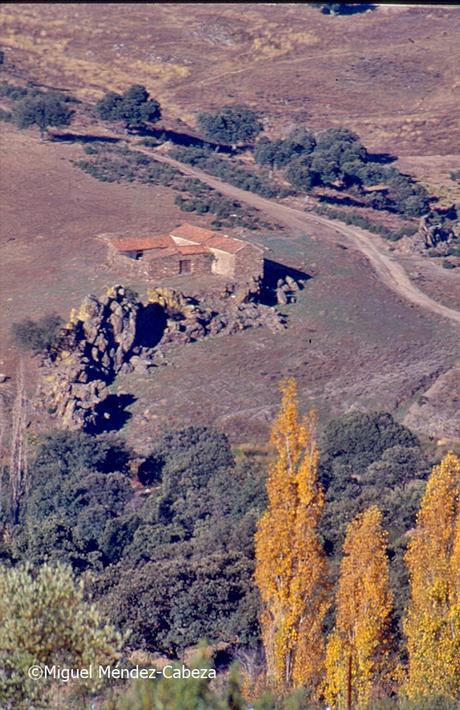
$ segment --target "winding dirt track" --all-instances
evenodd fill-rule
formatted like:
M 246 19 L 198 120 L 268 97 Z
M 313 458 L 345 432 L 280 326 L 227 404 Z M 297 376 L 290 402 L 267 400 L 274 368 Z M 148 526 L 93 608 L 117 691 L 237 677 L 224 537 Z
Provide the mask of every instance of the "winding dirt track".
M 181 163 L 167 156 L 136 146 L 136 150 L 140 151 L 161 162 L 170 164 L 185 174 L 200 179 L 223 194 L 262 211 L 277 221 L 298 229 L 311 230 L 315 225 L 319 224 L 345 237 L 365 255 L 384 284 L 403 298 L 431 312 L 460 324 L 460 312 L 443 305 L 434 300 L 424 293 L 413 284 L 404 269 L 393 257 L 382 251 L 375 236 L 370 233 L 358 228 L 352 228 L 335 221 L 280 204 L 228 184 L 200 170 Z

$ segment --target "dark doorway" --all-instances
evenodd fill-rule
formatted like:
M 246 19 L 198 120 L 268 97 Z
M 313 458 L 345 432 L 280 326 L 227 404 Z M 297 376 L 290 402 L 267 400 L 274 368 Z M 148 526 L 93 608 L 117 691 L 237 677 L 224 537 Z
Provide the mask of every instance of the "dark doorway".
M 192 271 L 192 267 L 191 260 L 180 260 L 179 265 L 179 272 L 180 274 L 191 273 Z

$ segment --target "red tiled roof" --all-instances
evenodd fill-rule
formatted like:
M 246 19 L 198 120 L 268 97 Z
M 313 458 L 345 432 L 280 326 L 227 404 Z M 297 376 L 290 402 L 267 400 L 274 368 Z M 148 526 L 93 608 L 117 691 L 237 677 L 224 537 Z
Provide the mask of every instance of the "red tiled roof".
M 204 254 L 209 253 L 209 249 L 205 246 L 197 245 L 180 245 L 176 245 L 176 250 L 182 254 L 185 255 L 200 254 Z
M 207 247 L 217 249 L 233 254 L 237 252 L 245 246 L 246 246 L 246 243 L 240 240 L 225 236 L 221 235 L 214 235 L 206 244 Z
M 120 252 L 136 251 L 147 252 L 148 258 L 157 258 L 170 255 L 174 253 L 188 255 L 203 253 L 216 249 L 232 254 L 236 253 L 249 244 L 249 243 L 239 239 L 227 236 L 215 231 L 205 229 L 188 224 L 182 224 L 168 235 L 160 236 L 143 236 L 112 239 L 111 245 Z M 178 244 L 173 237 L 181 238 L 195 243 L 189 245 Z M 250 245 L 262 252 L 263 248 L 256 245 Z
M 171 231 L 170 235 L 193 241 L 200 244 L 205 244 L 210 239 L 218 234 L 216 232 L 198 227 L 188 224 L 183 224 Z
M 111 241 L 111 245 L 119 251 L 121 252 L 128 251 L 145 251 L 155 249 L 174 248 L 175 245 L 173 239 L 168 235 L 163 236 L 158 236 L 132 237 L 114 240 Z

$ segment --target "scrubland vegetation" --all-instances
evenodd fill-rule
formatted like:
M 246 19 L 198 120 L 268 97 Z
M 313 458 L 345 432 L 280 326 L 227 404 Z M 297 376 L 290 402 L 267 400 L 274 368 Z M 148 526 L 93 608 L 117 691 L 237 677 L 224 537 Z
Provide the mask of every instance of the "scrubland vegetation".
M 363 144 L 358 135 L 346 128 L 332 128 L 318 133 L 299 125 L 285 137 L 273 140 L 259 135 L 263 132 L 262 117 L 246 105 L 228 105 L 212 113 L 199 112 L 195 121 L 202 139 L 189 138 L 190 145 L 176 145 L 168 152 L 175 159 L 203 170 L 235 186 L 270 199 L 306 194 L 316 198 L 312 209 L 322 215 L 364 228 L 393 241 L 417 232 L 417 219 L 424 214 L 431 222 L 442 219 L 440 229 L 451 242 L 453 226 L 431 204 L 437 200 L 415 179 L 400 172 L 393 164 L 394 156 L 371 154 Z M 89 158 L 74 161 L 75 165 L 104 182 L 120 181 L 139 182 L 170 187 L 182 193 L 176 197 L 176 204 L 184 211 L 213 215 L 215 228 L 237 226 L 253 229 L 266 226 L 252 210 L 224 197 L 198 180 L 188 181 L 176 170 L 126 146 L 94 141 L 83 148 Z M 92 107 L 87 105 L 78 107 L 94 121 L 96 117 L 119 131 L 144 134 L 139 143 L 146 147 L 158 148 L 174 134 L 157 130 L 155 137 L 147 135 L 162 116 L 162 107 L 142 85 L 134 84 L 121 94 L 109 91 Z M 35 87 L 21 87 L 5 82 L 0 87 L 0 94 L 13 103 L 12 111 L 2 110 L 1 119 L 15 122 L 21 129 L 37 125 L 43 138 L 50 127 L 68 127 L 76 111 L 68 106 L 75 102 L 72 96 L 52 90 L 44 91 Z M 378 219 L 379 213 L 398 216 L 401 225 L 393 229 Z M 249 151 L 249 165 L 237 159 L 240 151 Z M 355 204 L 354 209 L 338 209 L 332 205 Z M 363 207 L 376 213 L 376 219 L 362 212 Z M 456 256 L 454 243 L 447 255 Z M 447 268 L 455 266 L 455 262 L 443 262 Z M 218 155 L 220 147 L 226 152 Z M 455 170 L 450 176 L 456 180 Z
M 85 664 L 87 658 L 120 659 L 138 651 L 179 660 L 186 650 L 204 640 L 216 648 L 225 648 L 227 661 L 217 670 L 224 671 L 231 659 L 246 659 L 222 696 L 204 683 L 183 682 L 182 692 L 208 700 L 204 707 L 243 708 L 248 699 L 260 708 L 315 707 L 322 697 L 333 707 L 345 707 L 349 693 L 355 708 L 426 707 L 453 708 L 459 689 L 458 547 L 460 460 L 451 453 L 430 473 L 432 455 L 413 433 L 385 413 L 363 414 L 356 412 L 331 421 L 318 438 L 313 412 L 303 420 L 297 408 L 295 382 L 284 383 L 281 407 L 272 428 L 269 458 L 233 452 L 226 437 L 214 428 L 195 427 L 169 432 L 154 443 L 151 452 L 141 458 L 116 436 L 55 431 L 34 442 L 22 463 L 23 487 L 19 499 L 13 495 L 14 469 L 8 466 L 3 470 L 2 495 L 3 540 L 0 584 L 4 590 L 0 614 L 15 608 L 14 619 L 0 633 L 3 698 L 15 698 L 17 707 L 34 707 L 57 688 L 49 684 L 41 697 L 20 670 L 32 663 L 59 662 L 61 635 L 78 634 L 91 617 L 92 629 L 85 642 L 68 647 L 61 663 Z M 20 587 L 34 598 L 34 620 L 44 631 L 37 642 L 24 632 L 27 608 L 17 600 Z M 165 691 L 172 707 L 180 707 L 172 689 L 150 684 L 127 691 L 133 703 Z M 55 619 L 53 608 L 59 604 L 76 611 Z M 124 707 L 122 698 L 113 696 L 108 707 Z M 231 686 L 240 699 L 232 704 L 226 694 Z M 15 644 L 14 664 L 8 656 L 9 644 Z
M 295 380 L 283 381 L 279 410 L 271 422 L 271 440 L 257 450 L 234 446 L 218 427 L 197 425 L 146 434 L 150 450 L 138 450 L 125 435 L 34 429 L 26 414 L 24 381 L 19 376 L 16 395 L 0 411 L 0 706 L 7 710 L 45 708 L 120 710 L 320 710 L 456 710 L 460 697 L 460 459 L 418 436 L 386 411 L 351 411 L 318 427 L 315 412 L 300 413 Z M 114 133 L 108 140 L 92 135 L 72 164 L 100 182 L 140 184 L 170 188 L 181 211 L 210 216 L 212 228 L 274 229 L 255 211 L 137 148 L 159 149 L 232 185 L 272 200 L 309 196 L 314 212 L 373 232 L 393 242 L 418 232 L 421 216 L 447 243 L 443 268 L 455 268 L 460 246 L 451 236 L 458 222 L 457 209 L 438 210 L 435 195 L 395 167 L 395 156 L 372 154 L 356 133 L 342 126 L 314 132 L 305 121 L 285 135 L 264 136 L 264 115 L 240 103 L 196 113 L 194 130 L 199 134 L 173 144 L 172 131 L 156 129 L 165 108 L 139 83 L 86 104 L 59 90 L 0 83 L 0 120 L 39 132 L 41 139 L 53 137 L 51 129 L 64 129 L 83 116 L 92 130 L 98 121 Z M 165 664 L 217 668 L 217 677 L 114 682 L 37 682 L 27 674 L 30 666 L 82 667 L 101 664 L 123 667 L 160 667 Z M 19 350 L 47 358 L 58 344 L 63 321 L 57 313 L 12 324 L 12 341 Z M 374 5 L 316 4 L 332 24 L 335 16 L 370 11 Z M 458 183 L 460 171 L 454 169 L 449 177 Z M 440 255 L 434 246 L 427 255 Z

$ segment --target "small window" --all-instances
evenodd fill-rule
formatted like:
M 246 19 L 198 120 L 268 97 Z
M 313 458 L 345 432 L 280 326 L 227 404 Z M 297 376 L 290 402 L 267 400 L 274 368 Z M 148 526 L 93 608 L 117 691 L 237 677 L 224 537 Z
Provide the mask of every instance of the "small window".
M 191 266 L 191 260 L 180 260 L 179 265 L 179 272 L 180 274 L 187 273 L 191 273 L 192 270 Z

